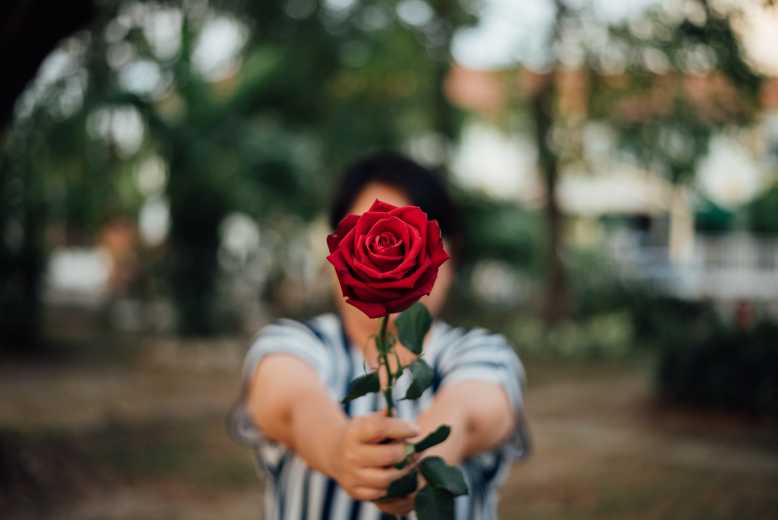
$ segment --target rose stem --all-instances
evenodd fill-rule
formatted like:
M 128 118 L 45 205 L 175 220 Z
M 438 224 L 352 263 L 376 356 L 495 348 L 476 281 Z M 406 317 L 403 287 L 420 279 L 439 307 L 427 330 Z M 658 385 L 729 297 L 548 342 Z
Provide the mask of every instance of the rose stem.
M 393 417 L 393 412 L 394 404 L 392 392 L 393 386 L 393 374 L 389 363 L 388 356 L 389 345 L 386 339 L 388 320 L 388 314 L 382 318 L 379 334 L 377 339 L 380 358 L 380 362 L 385 368 L 387 375 L 387 385 L 383 392 L 386 403 L 386 417 Z

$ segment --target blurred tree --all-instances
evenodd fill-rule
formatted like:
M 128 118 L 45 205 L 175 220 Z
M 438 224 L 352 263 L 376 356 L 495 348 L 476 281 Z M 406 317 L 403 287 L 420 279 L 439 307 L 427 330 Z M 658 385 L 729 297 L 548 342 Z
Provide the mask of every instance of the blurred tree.
M 0 287 L 0 324 L 3 340 L 0 344 L 0 350 L 14 350 L 20 347 L 39 345 L 41 324 L 41 288 L 45 257 L 44 230 L 45 217 L 40 176 L 35 175 L 29 159 L 37 149 L 36 144 L 28 135 L 16 137 L 13 143 L 3 143 L 26 151 L 27 160 L 16 160 L 11 156 L 4 154 L 0 157 L 0 196 L 3 202 L 0 206 L 0 223 L 3 227 L 2 241 L 0 241 L 0 272 L 2 276 Z
M 34 156 L 41 152 L 41 138 L 36 132 L 37 126 L 46 124 L 45 117 L 39 114 L 26 120 L 13 136 L 8 130 L 18 98 L 34 77 L 41 63 L 63 38 L 86 26 L 94 18 L 94 3 L 89 0 L 83 0 L 53 5 L 38 1 L 9 0 L 0 7 L 0 53 L 8 72 L 0 88 L 0 197 L 0 329 L 4 338 L 0 345 L 0 350 L 39 344 L 41 325 L 41 290 L 45 256 L 46 209 L 43 182 L 34 166 Z M 39 15 L 45 10 L 47 17 Z
M 543 66 L 540 72 L 526 75 L 529 85 L 523 103 L 531 112 L 539 165 L 545 187 L 547 238 L 547 280 L 544 315 L 548 324 L 556 323 L 566 315 L 570 308 L 565 272 L 564 221 L 557 195 L 560 174 L 569 166 L 585 162 L 582 152 L 582 131 L 591 123 L 603 123 L 613 130 L 622 151 L 638 164 L 667 177 L 683 192 L 683 187 L 692 179 L 713 135 L 727 128 L 747 125 L 753 121 L 759 107 L 760 74 L 752 69 L 745 57 L 734 27 L 739 17 L 737 6 L 713 6 L 706 0 L 667 3 L 629 15 L 621 22 L 613 23 L 598 17 L 595 3 L 563 0 L 553 0 L 553 15 L 537 60 Z M 686 199 L 679 195 L 677 201 L 686 203 Z
M 457 252 L 457 264 L 469 272 L 481 261 L 490 259 L 505 262 L 524 271 L 535 273 L 541 272 L 543 260 L 540 253 L 545 235 L 541 232 L 544 223 L 537 213 L 518 207 L 513 202 L 496 200 L 481 193 L 460 191 L 455 194 L 462 217 L 464 228 L 466 247 Z
M 778 186 L 773 186 L 763 192 L 747 205 L 746 210 L 748 224 L 748 228 L 755 233 L 763 234 L 778 235 Z
M 670 254 L 680 259 L 685 255 L 684 235 L 693 229 L 694 219 L 686 194 L 700 162 L 706 156 L 712 138 L 723 131 L 752 124 L 760 109 L 760 90 L 763 78 L 749 63 L 735 29 L 741 14 L 737 6 L 727 7 L 704 0 L 680 4 L 675 11 L 663 9 L 649 11 L 641 22 L 612 28 L 611 34 L 617 44 L 628 48 L 633 58 L 627 63 L 625 83 L 603 82 L 599 92 L 600 100 L 593 103 L 593 112 L 608 121 L 619 134 L 621 147 L 636 160 L 669 179 L 675 188 L 670 231 Z
M 0 6 L 0 54 L 7 69 L 13 72 L 6 76 L 0 87 L 0 132 L 4 132 L 12 117 L 15 102 L 35 75 L 41 63 L 63 38 L 88 25 L 95 15 L 95 9 L 93 0 L 76 0 L 65 3 L 52 3 L 41 0 L 8 0 Z M 45 11 L 46 16 L 41 16 L 41 11 Z
M 427 35 L 428 47 L 433 69 L 433 121 L 432 128 L 441 140 L 442 144 L 440 157 L 442 165 L 447 165 L 449 150 L 458 134 L 460 124 L 455 110 L 445 92 L 445 81 L 449 74 L 452 61 L 451 50 L 452 42 L 455 31 L 463 27 L 469 26 L 476 22 L 475 16 L 459 2 L 452 0 L 431 0 L 434 17 L 427 25 Z
M 150 197 L 138 183 L 150 158 L 162 164 L 166 174 L 162 195 L 170 214 L 167 281 L 175 298 L 182 334 L 213 334 L 224 326 L 215 312 L 219 267 L 220 225 L 229 212 L 242 211 L 271 226 L 274 218 L 291 215 L 303 221 L 316 215 L 323 206 L 332 174 L 355 156 L 374 148 L 398 148 L 417 136 L 433 133 L 453 138 L 459 121 L 443 95 L 443 79 L 448 65 L 451 36 L 456 27 L 473 19 L 459 3 L 447 0 L 338 3 L 296 0 L 257 3 L 233 0 L 178 3 L 128 0 L 98 5 L 92 25 L 68 41 L 58 59 L 68 65 L 54 85 L 35 85 L 20 99 L 17 119 L 5 144 L 0 192 L 3 201 L 18 200 L 18 185 L 27 190 L 17 216 L 0 213 L 4 248 L 17 224 L 32 256 L 21 258 L 2 249 L 3 262 L 13 257 L 18 273 L 34 270 L 36 279 L 15 274 L 16 285 L 3 283 L 3 304 L 13 304 L 22 293 L 40 308 L 40 279 L 45 257 L 44 231 L 63 228 L 66 244 L 90 244 L 105 221 L 115 214 L 135 215 Z M 213 39 L 237 39 L 235 53 L 215 72 L 204 65 L 204 57 L 220 46 Z
M 558 197 L 559 169 L 559 155 L 554 148 L 553 133 L 556 117 L 556 107 L 558 92 L 558 66 L 555 62 L 536 87 L 530 101 L 534 125 L 535 139 L 539 165 L 543 178 L 545 198 L 545 214 L 547 230 L 547 249 L 546 292 L 544 303 L 543 314 L 547 324 L 553 324 L 564 318 L 569 311 L 569 292 L 563 260 L 563 245 L 564 227 L 563 216 Z M 550 32 L 548 45 L 551 49 L 561 36 L 564 21 L 567 15 L 566 5 L 559 0 L 554 0 L 556 12 Z
M 695 229 L 699 232 L 706 234 L 714 235 L 723 234 L 730 231 L 734 228 L 735 220 L 735 213 L 717 204 L 708 198 L 699 196 L 695 202 L 694 207 L 694 215 Z
M 170 180 L 167 192 L 170 198 L 173 281 L 182 333 L 210 334 L 218 329 L 213 307 L 220 223 L 229 211 L 238 209 L 265 219 L 277 212 L 295 212 L 305 219 L 315 216 L 324 203 L 328 175 L 355 156 L 375 147 L 398 147 L 406 137 L 435 125 L 441 104 L 428 101 L 442 95 L 442 75 L 436 74 L 439 63 L 420 53 L 429 43 L 412 26 L 391 21 L 392 12 L 380 3 L 353 3 L 345 12 L 328 10 L 323 4 L 262 6 L 260 13 L 253 4 L 223 4 L 237 14 L 247 15 L 249 33 L 243 65 L 233 79 L 235 86 L 217 94 L 191 65 L 195 30 L 184 12 L 182 44 L 174 73 L 180 116 L 171 121 L 158 112 L 165 106 L 146 102 L 135 95 L 125 98 L 141 110 L 169 162 Z M 238 144 L 238 155 L 228 159 L 228 153 L 214 153 L 218 160 L 208 157 L 209 151 L 220 145 L 225 152 Z M 370 16 L 390 18 L 371 27 Z M 434 21 L 447 27 L 452 23 L 441 18 Z M 273 146 L 262 145 L 275 133 Z M 298 151 L 308 152 L 311 157 L 297 157 Z
M 264 220 L 282 212 L 295 213 L 304 218 L 312 217 L 320 206 L 321 180 L 296 154 L 304 141 L 291 133 L 311 131 L 320 119 L 327 92 L 314 88 L 331 69 L 331 48 L 326 45 L 311 45 L 310 56 L 296 56 L 300 49 L 294 45 L 275 47 L 271 39 L 264 39 L 247 52 L 245 61 L 237 74 L 216 80 L 208 80 L 195 64 L 196 42 L 209 20 L 205 13 L 183 9 L 180 27 L 180 49 L 169 67 L 173 80 L 170 92 L 157 99 L 126 92 L 117 93 L 112 101 L 121 104 L 128 103 L 138 110 L 147 124 L 156 150 L 166 162 L 169 175 L 166 191 L 170 207 L 169 262 L 169 282 L 176 304 L 179 333 L 186 335 L 208 335 L 224 332 L 224 324 L 217 312 L 220 233 L 221 222 L 232 211 L 242 211 Z M 272 26 L 283 25 L 285 17 L 273 18 L 270 8 L 262 20 Z M 318 36 L 309 31 L 306 35 L 310 44 Z M 317 64 L 304 67 L 289 66 L 297 63 Z

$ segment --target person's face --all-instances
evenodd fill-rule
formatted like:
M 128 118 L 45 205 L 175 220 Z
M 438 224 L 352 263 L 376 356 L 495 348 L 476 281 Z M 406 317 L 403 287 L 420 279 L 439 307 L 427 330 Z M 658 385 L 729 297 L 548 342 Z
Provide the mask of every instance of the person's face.
M 380 183 L 370 183 L 363 188 L 354 201 L 348 213 L 361 214 L 368 210 L 375 200 L 379 199 L 395 206 L 404 206 L 413 204 L 404 192 L 392 186 Z M 435 284 L 430 295 L 423 297 L 420 301 L 425 304 L 432 314 L 436 315 L 442 308 L 453 278 L 452 260 L 448 260 L 440 267 Z M 333 270 L 330 270 L 332 274 L 333 289 L 335 293 L 336 301 L 341 312 L 350 314 L 359 315 L 366 320 L 371 320 L 356 308 L 346 303 Z

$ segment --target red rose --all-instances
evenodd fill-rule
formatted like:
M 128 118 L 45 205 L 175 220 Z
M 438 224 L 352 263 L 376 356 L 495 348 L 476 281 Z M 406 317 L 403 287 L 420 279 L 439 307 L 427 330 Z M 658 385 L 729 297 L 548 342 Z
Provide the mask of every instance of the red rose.
M 360 309 L 372 319 L 403 311 L 432 290 L 439 268 L 449 257 L 443 246 L 440 228 L 437 221 L 428 219 L 427 214 L 415 206 L 397 207 L 377 199 L 366 213 L 360 215 L 350 214 L 343 218 L 334 232 L 326 239 L 331 254 L 326 258 L 335 268 L 342 291 L 348 303 Z

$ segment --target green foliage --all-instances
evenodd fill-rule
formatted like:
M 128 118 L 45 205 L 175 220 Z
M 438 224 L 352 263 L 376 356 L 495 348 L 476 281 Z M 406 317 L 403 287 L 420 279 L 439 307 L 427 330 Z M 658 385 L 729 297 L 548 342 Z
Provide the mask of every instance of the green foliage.
M 755 233 L 778 235 L 778 184 L 763 192 L 746 207 L 746 212 L 748 223 L 748 228 Z
M 735 220 L 735 214 L 727 209 L 722 207 L 711 200 L 706 198 L 701 198 L 695 206 L 694 223 L 696 230 L 706 234 L 715 235 L 726 233 L 734 228 Z
M 440 489 L 433 486 L 425 486 L 416 496 L 415 502 L 416 512 L 419 520 L 449 520 L 455 518 L 454 497 L 444 489 Z
M 415 452 L 415 446 L 412 444 L 406 444 L 404 450 L 404 458 L 393 466 L 397 469 L 402 469 L 411 463 L 413 456 Z
M 461 220 L 464 226 L 466 248 L 454 251 L 455 261 L 467 269 L 486 259 L 498 259 L 509 263 L 517 268 L 533 271 L 541 270 L 543 262 L 542 254 L 544 241 L 543 232 L 543 223 L 540 214 L 524 209 L 512 202 L 500 201 L 482 194 L 461 192 L 457 194 L 458 203 L 461 213 Z
M 674 297 L 648 292 L 634 298 L 630 310 L 635 334 L 637 339 L 655 348 L 661 348 L 665 345 L 681 342 L 692 342 L 700 340 L 720 327 L 720 321 L 715 308 L 711 302 L 701 302 L 684 300 Z
M 418 474 L 417 470 L 413 469 L 405 475 L 393 481 L 389 486 L 386 495 L 382 499 L 389 499 L 403 497 L 415 492 L 418 486 Z
M 348 388 L 346 396 L 342 400 L 343 403 L 356 399 L 370 393 L 378 392 L 380 388 L 380 383 L 378 373 L 374 371 L 361 376 L 351 381 Z
M 432 369 L 423 359 L 418 358 L 408 367 L 411 372 L 413 379 L 411 384 L 406 392 L 405 399 L 410 399 L 414 400 L 419 398 L 427 388 L 431 385 L 434 374 Z
M 442 518 L 453 519 L 454 497 L 468 492 L 464 477 L 458 468 L 448 465 L 439 457 L 429 457 L 421 461 L 419 468 L 428 483 L 416 496 L 416 510 L 419 520 L 428 520 Z M 391 417 L 394 412 L 394 384 L 403 370 L 399 363 L 399 358 L 394 348 L 397 340 L 388 331 L 389 316 L 383 316 L 375 339 L 379 358 L 379 369 L 384 368 L 387 376 L 387 386 L 382 390 L 386 403 L 386 414 Z M 399 315 L 395 321 L 400 341 L 421 357 L 424 338 L 431 326 L 431 315 L 424 305 L 418 302 Z M 418 399 L 433 381 L 433 369 L 419 356 L 408 367 L 413 378 L 405 397 L 407 399 Z M 443 442 L 449 437 L 451 429 L 448 425 L 442 425 L 415 444 L 406 444 L 404 459 L 393 466 L 397 469 L 403 469 L 411 462 L 413 455 Z M 381 389 L 377 370 L 359 377 L 350 383 L 345 402 Z M 410 495 L 418 488 L 417 471 L 413 470 L 392 482 L 382 500 Z M 396 356 L 398 365 L 395 373 L 389 362 L 391 355 Z
M 433 456 L 422 459 L 419 465 L 420 470 L 430 486 L 440 489 L 445 490 L 453 496 L 463 495 L 468 493 L 468 489 L 461 471 L 457 468 L 448 464 L 440 457 Z
M 661 349 L 657 375 L 657 380 L 661 397 L 671 403 L 741 412 L 764 417 L 778 418 L 778 323 L 762 322 L 748 330 L 719 326 L 704 334 L 683 334 L 682 329 Z
M 415 509 L 419 520 L 449 520 L 454 518 L 454 500 L 456 496 L 468 494 L 468 488 L 461 471 L 457 468 L 448 464 L 440 457 L 432 456 L 422 459 L 418 467 L 428 484 L 418 492 L 415 498 Z M 392 482 L 385 498 L 394 498 L 409 495 L 417 489 L 417 473 L 415 469 L 408 474 Z
M 420 441 L 414 444 L 407 444 L 405 456 L 403 460 L 395 465 L 395 468 L 402 469 L 410 463 L 414 454 L 423 452 L 425 450 L 444 442 L 450 434 L 451 428 L 447 425 L 440 425 L 437 429 L 426 436 Z
M 421 353 L 424 339 L 432 323 L 432 318 L 429 312 L 423 304 L 417 302 L 400 314 L 395 321 L 399 341 L 412 352 L 417 355 Z
M 527 355 L 542 358 L 579 359 L 617 359 L 626 357 L 633 353 L 636 345 L 631 314 L 627 311 L 621 311 L 572 320 L 562 321 L 549 330 L 539 318 L 528 317 L 516 320 L 507 333 L 516 344 L 521 346 L 522 352 Z
M 711 7 L 707 1 L 695 5 L 700 11 L 697 16 L 685 16 L 674 19 L 662 12 L 667 6 L 660 6 L 649 10 L 641 18 L 643 30 L 636 34 L 633 28 L 639 24 L 626 23 L 610 28 L 610 37 L 617 48 L 628 49 L 624 78 L 618 81 L 609 81 L 607 77 L 595 77 L 589 101 L 593 117 L 609 122 L 618 133 L 621 146 L 641 164 L 649 166 L 675 183 L 683 183 L 692 180 L 699 162 L 706 155 L 712 136 L 729 127 L 744 126 L 753 122 L 759 109 L 759 91 L 763 78 L 749 63 L 733 27 L 740 11 L 732 5 L 724 10 Z M 695 69 L 690 57 L 692 52 L 704 57 L 706 68 L 702 71 Z M 666 64 L 663 71 L 652 70 L 644 57 L 649 55 Z M 693 82 L 703 72 L 708 89 L 703 93 Z
M 48 226 L 65 229 L 66 244 L 91 245 L 104 223 L 115 216 L 135 218 L 148 197 L 136 187 L 137 167 L 150 157 L 161 157 L 169 179 L 160 196 L 169 202 L 171 223 L 165 268 L 156 285 L 169 292 L 176 304 L 180 334 L 209 335 L 224 332 L 224 320 L 217 316 L 219 224 L 232 211 L 247 213 L 268 229 L 292 215 L 301 225 L 321 213 L 334 175 L 353 158 L 375 148 L 401 147 L 410 136 L 433 133 L 453 140 L 460 120 L 443 94 L 442 84 L 449 66 L 449 43 L 455 28 L 475 21 L 460 4 L 435 6 L 432 21 L 436 34 L 400 21 L 395 14 L 396 3 L 356 2 L 344 13 L 320 2 L 273 2 L 260 4 L 232 1 L 172 5 L 124 0 L 97 6 L 93 25 L 64 43 L 74 60 L 64 77 L 24 103 L 5 143 L 0 181 L 0 244 L 7 244 L 6 230 L 21 226 L 27 244 L 23 255 L 0 248 L 3 287 L 17 287 L 13 295 L 0 295 L 0 301 L 18 301 L 18 293 L 29 299 L 28 316 L 39 315 L 40 266 L 45 265 L 45 248 L 38 247 Z M 196 47 L 209 22 L 221 16 L 239 23 L 247 42 L 235 58 L 236 70 L 225 78 L 208 77 L 197 65 Z M 160 55 L 146 24 L 164 7 L 182 16 L 177 37 L 180 47 L 171 55 Z M 137 149 L 124 150 L 110 128 L 117 110 L 140 119 L 142 137 Z M 125 73 L 137 62 L 159 73 L 160 83 L 148 92 L 126 83 Z M 25 197 L 12 192 L 25 185 Z
M 451 429 L 448 425 L 442 425 L 415 444 L 414 447 L 415 452 L 418 453 L 430 448 L 443 442 L 447 439 L 450 433 Z

